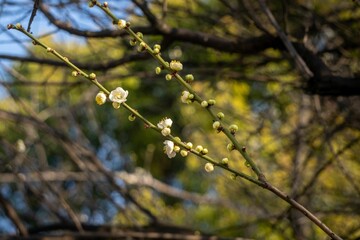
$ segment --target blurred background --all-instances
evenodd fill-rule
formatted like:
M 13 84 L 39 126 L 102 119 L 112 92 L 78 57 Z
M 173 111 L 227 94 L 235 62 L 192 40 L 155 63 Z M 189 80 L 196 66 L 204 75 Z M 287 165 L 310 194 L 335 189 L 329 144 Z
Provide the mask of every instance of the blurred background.
M 156 75 L 154 70 L 158 65 L 152 57 L 129 45 L 130 38 L 122 31 L 116 29 L 109 18 L 97 8 L 89 8 L 86 0 L 3 0 L 0 5 L 0 233 L 4 235 L 29 236 L 40 233 L 50 235 L 59 230 L 109 232 L 110 225 L 115 229 L 129 228 L 139 230 L 147 226 L 155 226 L 152 231 L 161 232 L 165 225 L 176 226 L 174 232 L 198 231 L 219 236 L 258 239 L 325 239 L 325 234 L 305 217 L 272 194 L 242 179 L 231 180 L 229 173 L 217 168 L 210 174 L 205 172 L 203 160 L 194 156 L 169 158 L 163 153 L 163 137 L 145 127 L 140 120 L 128 121 L 129 112 L 122 108 L 114 110 L 109 103 L 102 106 L 96 105 L 94 99 L 98 89 L 85 79 L 71 76 L 72 70 L 16 30 L 7 30 L 6 25 L 20 23 L 35 36 L 69 59 L 86 72 L 95 72 L 100 82 L 109 90 L 120 86 L 129 91 L 127 103 L 154 123 L 170 116 L 174 122 L 171 132 L 183 140 L 207 147 L 210 155 L 216 159 L 228 157 L 230 166 L 252 175 L 240 154 L 226 151 L 227 139 L 212 129 L 212 119 L 196 104 L 182 104 L 180 98 L 183 88 L 175 81 L 165 81 L 165 72 Z M 130 21 L 134 32 L 142 32 L 149 45 L 160 44 L 163 58 L 181 60 L 184 66 L 183 75 L 191 73 L 196 77 L 193 86 L 204 99 L 216 98 L 215 110 L 225 113 L 225 123 L 239 125 L 237 137 L 263 171 L 269 181 L 303 204 L 339 235 L 347 239 L 360 239 L 360 47 L 360 7 L 356 0 L 324 0 L 269 1 L 265 6 L 262 1 L 236 0 L 151 0 L 111 1 L 107 3 L 116 16 Z M 276 19 L 277 25 L 269 20 L 269 11 Z M 290 52 L 284 41 L 295 48 Z

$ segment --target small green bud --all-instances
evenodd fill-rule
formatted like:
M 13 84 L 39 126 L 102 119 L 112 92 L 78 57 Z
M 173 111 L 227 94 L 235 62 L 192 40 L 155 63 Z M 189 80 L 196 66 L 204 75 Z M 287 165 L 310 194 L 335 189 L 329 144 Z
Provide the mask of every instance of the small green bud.
M 234 124 L 233 124 L 229 126 L 229 129 L 232 134 L 235 134 L 238 130 L 238 126 Z
M 190 142 L 188 142 L 187 144 L 186 142 L 187 149 L 191 149 L 193 146 L 194 145 Z
M 156 67 L 155 70 L 155 72 L 158 76 L 161 72 L 161 68 L 160 67 Z
M 193 96 L 195 95 L 190 93 L 188 97 L 188 99 L 192 100 L 192 98 L 193 100 L 195 96 Z
M 223 112 L 219 112 L 218 111 L 217 116 L 219 119 L 223 119 L 225 116 Z
M 235 147 L 233 143 L 229 143 L 227 146 L 227 150 L 230 151 L 234 150 L 235 148 Z
M 244 165 L 249 168 L 250 166 L 249 162 L 247 161 L 245 161 Z
M 191 74 L 187 74 L 185 77 L 186 82 L 192 82 L 194 80 L 194 76 Z
M 170 81 L 172 79 L 172 75 L 170 74 L 166 74 L 165 78 L 166 78 L 167 81 Z
M 90 81 L 91 80 L 95 80 L 96 78 L 96 74 L 94 73 L 90 73 L 89 76 Z
M 46 51 L 47 49 L 47 52 L 53 52 L 53 49 L 49 47 L 47 47 Z
M 205 101 L 205 100 L 201 102 L 201 106 L 205 108 L 209 106 L 207 105 L 209 105 L 207 101 Z
M 156 47 L 153 51 L 154 54 L 159 54 L 160 50 L 157 48 Z
M 209 105 L 211 106 L 216 104 L 216 101 L 213 99 L 209 99 L 208 102 Z
M 201 152 L 203 150 L 203 146 L 199 145 L 197 145 L 195 149 L 197 152 Z
M 136 35 L 141 39 L 143 39 L 143 33 L 139 32 L 137 32 Z
M 147 46 L 145 42 L 141 42 L 140 45 L 141 47 L 145 49 Z
M 141 52 L 145 50 L 145 48 L 139 45 L 137 49 L 138 52 Z
M 119 109 L 121 105 L 120 103 L 116 102 L 112 102 L 112 105 L 114 109 Z
M 202 149 L 201 154 L 205 155 L 208 154 L 208 149 L 207 148 L 203 148 L 203 151 Z
M 92 0 L 91 0 L 88 2 L 88 6 L 91 8 L 94 7 L 96 2 L 95 2 Z
M 132 114 L 128 116 L 128 120 L 131 121 L 135 121 L 136 117 L 134 114 Z
M 129 43 L 131 46 L 135 46 L 136 44 L 136 39 L 130 39 Z
M 159 44 L 155 44 L 154 47 L 154 49 L 159 49 L 159 52 L 161 50 L 161 46 Z
M 230 175 L 230 179 L 232 180 L 236 180 L 237 176 L 237 175 L 233 173 L 233 174 Z
M 174 137 L 174 141 L 177 142 L 181 142 L 181 139 L 178 137 Z
M 224 158 L 221 160 L 221 164 L 226 165 L 228 165 L 229 159 L 228 158 Z
M 186 157 L 188 155 L 188 151 L 184 150 L 181 150 L 180 152 L 181 156 Z

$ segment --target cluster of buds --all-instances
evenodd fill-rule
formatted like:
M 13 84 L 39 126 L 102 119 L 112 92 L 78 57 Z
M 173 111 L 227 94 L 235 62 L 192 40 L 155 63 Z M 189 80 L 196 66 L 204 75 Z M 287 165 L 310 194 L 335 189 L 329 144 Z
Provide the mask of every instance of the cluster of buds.
M 194 94 L 191 93 L 187 91 L 183 91 L 181 97 L 181 101 L 184 103 L 188 104 L 192 102 L 193 102 L 194 98 Z
M 173 121 L 169 118 L 165 118 L 161 120 L 157 125 L 159 129 L 160 129 L 163 136 L 167 136 L 171 134 L 171 129 L 170 129 L 172 125 Z
M 153 53 L 155 54 L 159 54 L 161 49 L 161 46 L 159 44 L 155 44 L 153 49 Z

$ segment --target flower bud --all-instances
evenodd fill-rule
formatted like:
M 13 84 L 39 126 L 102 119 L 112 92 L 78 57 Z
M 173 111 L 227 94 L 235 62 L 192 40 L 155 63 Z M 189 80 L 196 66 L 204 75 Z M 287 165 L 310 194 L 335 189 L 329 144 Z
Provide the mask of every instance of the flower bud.
M 193 145 L 191 142 L 187 142 L 189 143 L 186 143 L 187 148 L 190 149 L 194 146 Z
M 181 139 L 178 137 L 174 137 L 174 141 L 177 142 L 181 142 Z
M 158 76 L 161 72 L 161 68 L 160 67 L 156 67 L 155 70 L 155 72 Z
M 203 151 L 202 149 L 201 154 L 205 155 L 208 154 L 208 149 L 207 148 L 203 148 Z
M 171 129 L 167 127 L 166 127 L 162 129 L 161 132 L 163 136 L 167 136 L 170 135 L 171 131 Z
M 15 144 L 16 150 L 20 153 L 22 153 L 26 151 L 26 146 L 23 140 L 22 139 L 18 139 L 16 142 L 16 146 Z
M 172 79 L 172 75 L 170 74 L 166 74 L 165 78 L 166 78 L 167 81 L 170 81 Z
M 75 77 L 79 75 L 79 72 L 77 71 L 72 71 L 72 76 Z
M 223 119 L 225 116 L 223 112 L 219 112 L 218 111 L 217 116 L 219 119 Z
M 194 76 L 191 74 L 187 74 L 185 77 L 186 82 L 192 82 L 194 80 Z
M 234 150 L 235 148 L 235 147 L 233 143 L 229 143 L 227 146 L 227 150 L 230 151 Z
M 101 91 L 99 92 L 98 93 L 95 98 L 96 103 L 99 105 L 103 105 L 106 101 L 107 97 L 105 93 Z
M 221 160 L 221 164 L 226 165 L 228 165 L 229 159 L 228 158 L 224 158 Z
M 22 29 L 22 25 L 19 23 L 18 22 L 15 26 L 15 28 L 19 30 Z
M 126 26 L 126 21 L 122 19 L 119 19 L 117 25 L 119 29 L 124 29 Z
M 180 152 L 181 156 L 186 157 L 188 155 L 188 151 L 184 150 L 181 150 Z
M 170 69 L 176 72 L 180 71 L 184 68 L 183 67 L 182 63 L 176 60 L 172 60 L 170 63 Z
M 131 46 L 135 46 L 136 44 L 136 39 L 131 39 L 130 38 L 129 43 Z
M 234 124 L 233 124 L 229 126 L 229 129 L 232 134 L 235 134 L 238 130 L 238 126 Z
M 94 7 L 96 2 L 93 1 L 93 0 L 89 0 L 91 1 L 88 1 L 88 5 L 90 8 Z
M 214 171 L 214 165 L 211 163 L 206 163 L 204 169 L 205 167 L 205 171 L 207 172 L 211 172 Z
M 197 152 L 201 152 L 203 150 L 203 146 L 199 145 L 198 146 L 197 145 L 195 149 Z
M 210 106 L 215 105 L 216 101 L 214 99 L 210 99 L 209 98 L 208 103 Z
M 153 51 L 154 54 L 159 54 L 160 50 L 157 48 L 156 47 Z
M 205 108 L 209 106 L 207 105 L 209 105 L 207 101 L 202 101 L 201 104 L 201 106 Z
M 147 46 L 145 42 L 141 42 L 140 45 L 142 48 L 146 49 Z
M 136 35 L 141 39 L 143 39 L 143 33 L 139 32 L 137 32 Z
M 118 109 L 119 109 L 121 104 L 117 102 L 112 102 L 112 104 L 113 108 Z
M 215 121 L 213 124 L 213 128 L 216 130 L 217 130 L 221 127 L 221 123 L 219 121 Z
M 90 81 L 91 80 L 95 80 L 96 78 L 96 74 L 94 73 L 90 73 L 89 76 Z
M 161 46 L 159 44 L 155 44 L 154 47 L 154 49 L 158 49 L 160 51 L 161 50 Z
M 180 147 L 175 145 L 174 148 L 175 153 L 176 152 L 180 152 L 181 147 L 180 149 Z
M 134 121 L 136 118 L 136 116 L 132 114 L 130 116 L 129 114 L 128 120 L 130 121 Z

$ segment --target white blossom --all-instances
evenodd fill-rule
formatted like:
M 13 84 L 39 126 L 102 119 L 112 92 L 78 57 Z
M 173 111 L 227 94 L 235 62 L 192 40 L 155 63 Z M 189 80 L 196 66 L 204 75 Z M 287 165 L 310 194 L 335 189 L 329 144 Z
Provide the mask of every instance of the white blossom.
M 169 140 L 165 140 L 164 143 L 165 144 L 164 149 L 164 153 L 166 153 L 169 158 L 172 158 L 176 156 L 176 152 L 174 150 L 174 142 L 173 142 Z
M 118 87 L 115 90 L 111 91 L 110 95 L 109 93 L 109 99 L 114 103 L 119 103 L 115 105 L 119 107 L 120 107 L 120 104 L 126 101 L 127 101 L 128 91 L 123 89 L 124 88 Z
M 162 129 L 166 128 L 170 128 L 172 125 L 173 121 L 169 118 L 165 118 L 163 119 L 157 124 L 158 128 Z

